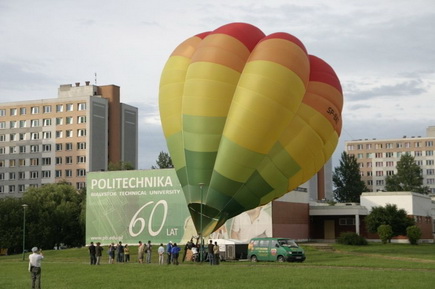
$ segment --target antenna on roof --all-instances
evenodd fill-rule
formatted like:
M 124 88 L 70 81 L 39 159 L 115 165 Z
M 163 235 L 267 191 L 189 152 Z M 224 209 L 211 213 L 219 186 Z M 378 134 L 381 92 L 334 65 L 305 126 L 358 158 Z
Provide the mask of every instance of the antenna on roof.
M 94 73 L 95 77 L 95 85 L 97 85 L 97 73 L 96 72 Z

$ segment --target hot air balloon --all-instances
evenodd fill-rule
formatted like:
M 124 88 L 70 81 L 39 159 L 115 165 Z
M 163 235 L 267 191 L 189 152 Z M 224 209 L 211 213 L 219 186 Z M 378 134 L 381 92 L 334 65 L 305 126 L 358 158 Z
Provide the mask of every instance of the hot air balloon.
M 159 103 L 162 125 L 170 154 L 184 193 L 195 227 L 200 235 L 208 235 L 221 226 L 227 220 L 245 211 L 267 203 L 289 192 L 312 177 L 331 156 L 337 144 L 341 129 L 342 92 L 339 80 L 332 68 L 320 58 L 309 55 L 303 43 L 293 35 L 283 32 L 266 35 L 255 26 L 244 23 L 231 23 L 212 31 L 199 34 L 181 43 L 170 56 L 163 70 L 160 83 Z

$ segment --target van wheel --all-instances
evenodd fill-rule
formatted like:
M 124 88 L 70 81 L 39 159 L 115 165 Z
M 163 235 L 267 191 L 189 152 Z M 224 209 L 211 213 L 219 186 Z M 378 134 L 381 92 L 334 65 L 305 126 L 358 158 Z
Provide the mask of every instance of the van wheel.
M 285 261 L 283 256 L 278 256 L 277 261 L 280 262 L 284 262 Z
M 258 260 L 256 256 L 254 255 L 252 255 L 251 258 L 251 262 L 257 262 Z

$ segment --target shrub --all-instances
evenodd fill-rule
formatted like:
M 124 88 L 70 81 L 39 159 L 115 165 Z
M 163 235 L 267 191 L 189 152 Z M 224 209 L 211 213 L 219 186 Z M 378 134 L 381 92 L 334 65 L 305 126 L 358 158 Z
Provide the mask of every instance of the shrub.
M 383 224 L 385 225 L 380 225 L 377 230 L 377 232 L 383 244 L 387 244 L 386 243 L 391 241 L 391 239 L 393 236 L 393 231 L 391 226 L 389 225 L 387 225 Z
M 345 245 L 366 245 L 368 244 L 367 240 L 363 237 L 353 232 L 344 232 L 343 234 L 342 232 L 337 240 L 337 243 Z
M 407 227 L 406 232 L 407 230 L 407 235 L 409 242 L 413 245 L 417 245 L 417 244 L 421 237 L 422 233 L 420 228 L 414 225 L 415 226 L 411 226 Z

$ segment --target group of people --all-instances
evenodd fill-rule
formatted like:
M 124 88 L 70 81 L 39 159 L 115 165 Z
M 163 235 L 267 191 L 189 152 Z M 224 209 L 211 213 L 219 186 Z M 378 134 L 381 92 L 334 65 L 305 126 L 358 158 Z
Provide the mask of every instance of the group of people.
M 112 242 L 108 247 L 108 252 L 109 258 L 108 263 L 113 264 L 115 260 L 119 263 L 126 263 L 130 261 L 130 253 L 129 249 L 128 244 L 123 245 L 121 241 L 116 245 Z M 90 261 L 90 265 L 100 265 L 102 255 L 104 250 L 100 242 L 97 242 L 95 246 L 92 241 L 89 246 Z
M 212 265 L 218 265 L 220 260 L 219 249 L 217 242 L 213 243 L 211 239 L 207 247 L 202 249 L 203 254 L 200 254 L 200 246 L 198 243 L 198 239 L 196 245 L 191 238 L 186 244 L 182 258 L 182 261 L 188 260 L 198 262 L 203 260 L 208 262 Z M 158 264 L 168 264 L 179 265 L 179 256 L 181 249 L 177 244 L 170 241 L 165 247 L 162 242 L 157 249 L 158 257 Z M 117 263 L 126 263 L 130 262 L 130 253 L 128 244 L 123 245 L 121 241 L 118 244 L 112 243 L 108 246 L 109 264 L 113 264 L 116 260 Z M 142 264 L 145 263 L 150 264 L 152 259 L 152 251 L 153 247 L 150 240 L 143 244 L 141 240 L 138 243 L 138 262 Z M 99 241 L 95 246 L 92 241 L 89 246 L 90 262 L 91 265 L 100 265 L 101 258 L 104 250 Z

